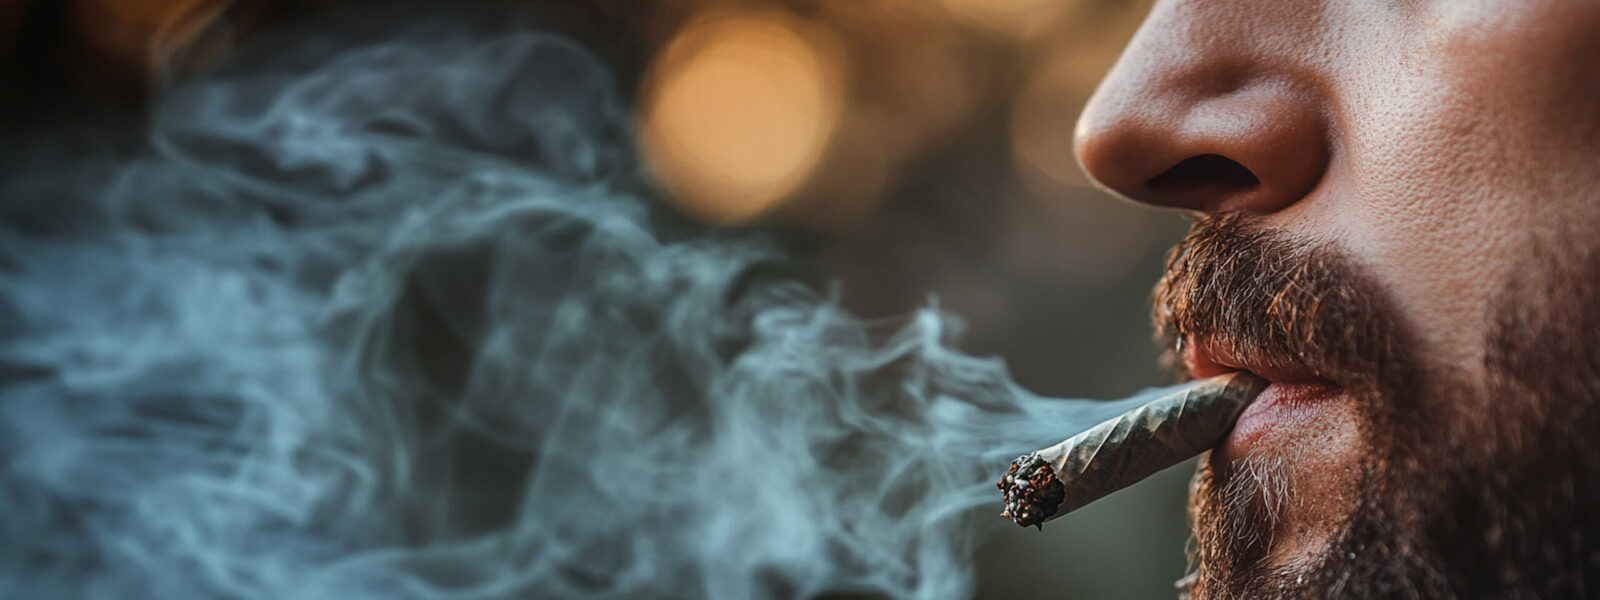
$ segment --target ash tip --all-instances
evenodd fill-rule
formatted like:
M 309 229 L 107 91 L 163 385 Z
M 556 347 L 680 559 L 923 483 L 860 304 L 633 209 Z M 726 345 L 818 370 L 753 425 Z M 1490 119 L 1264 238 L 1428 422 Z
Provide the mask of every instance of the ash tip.
M 1055 515 L 1065 497 L 1064 485 L 1056 476 L 1052 467 L 1035 452 L 1013 460 L 1008 473 L 997 482 L 997 486 L 1002 492 L 1005 508 L 1001 515 L 1024 527 L 1033 526 L 1041 530 L 1044 521 Z

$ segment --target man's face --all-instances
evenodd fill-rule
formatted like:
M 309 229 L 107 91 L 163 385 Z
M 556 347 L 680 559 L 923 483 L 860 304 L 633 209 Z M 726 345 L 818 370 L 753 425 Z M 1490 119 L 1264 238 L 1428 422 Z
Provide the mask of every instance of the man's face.
M 1600 235 L 1600 3 L 1568 0 L 1416 0 L 1354 2 L 1318 0 L 1168 0 L 1160 2 L 1091 101 L 1078 127 L 1078 157 L 1090 175 L 1126 198 L 1201 213 L 1191 237 L 1176 251 L 1157 295 L 1157 323 L 1172 340 L 1185 342 L 1179 358 L 1192 376 L 1247 369 L 1275 381 L 1202 466 L 1190 504 L 1197 526 L 1198 595 L 1582 593 L 1600 589 L 1596 485 L 1600 430 Z

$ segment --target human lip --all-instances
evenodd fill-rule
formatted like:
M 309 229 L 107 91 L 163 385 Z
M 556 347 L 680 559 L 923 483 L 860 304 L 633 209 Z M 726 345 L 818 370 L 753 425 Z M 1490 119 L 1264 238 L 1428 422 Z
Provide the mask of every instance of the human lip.
M 1330 383 L 1302 363 L 1285 357 L 1265 356 L 1258 352 L 1248 352 L 1227 341 L 1217 338 L 1200 338 L 1188 335 L 1185 339 L 1181 358 L 1189 373 L 1197 379 L 1238 371 L 1247 371 L 1274 383 L 1305 384 L 1325 384 Z
M 1258 353 L 1244 352 L 1231 344 L 1215 339 L 1187 337 L 1180 357 L 1190 375 L 1198 379 L 1238 371 L 1250 372 L 1270 382 L 1268 387 L 1243 409 L 1229 434 L 1216 448 L 1223 459 L 1230 460 L 1245 456 L 1260 438 L 1271 435 L 1313 434 L 1312 424 L 1318 412 L 1329 408 L 1341 394 L 1341 387 L 1319 376 L 1300 362 L 1280 357 L 1263 356 Z

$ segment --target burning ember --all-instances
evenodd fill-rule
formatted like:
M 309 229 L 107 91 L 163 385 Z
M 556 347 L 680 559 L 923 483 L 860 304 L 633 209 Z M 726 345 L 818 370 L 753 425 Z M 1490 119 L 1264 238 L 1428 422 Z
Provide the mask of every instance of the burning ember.
M 1007 474 L 996 485 L 1003 493 L 1006 509 L 1000 515 L 1012 519 L 1018 524 L 1024 526 L 1032 525 L 1042 530 L 1042 523 L 1054 515 L 1065 497 L 1064 487 L 1049 464 L 1036 453 L 1016 458 Z

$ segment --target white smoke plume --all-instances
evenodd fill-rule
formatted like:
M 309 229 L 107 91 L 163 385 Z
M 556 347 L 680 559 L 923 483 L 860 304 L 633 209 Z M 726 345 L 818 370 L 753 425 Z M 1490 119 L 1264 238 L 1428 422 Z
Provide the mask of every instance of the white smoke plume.
M 967 597 L 973 589 L 970 553 L 987 528 L 1006 527 L 993 483 L 1013 456 L 1046 445 L 1128 405 L 1038 398 L 1012 383 L 1002 363 L 954 351 L 955 320 L 931 308 L 894 323 L 862 323 L 788 273 L 800 262 L 763 231 L 714 231 L 681 219 L 649 196 L 631 146 L 627 115 L 605 67 L 578 45 L 551 35 L 431 25 L 358 42 L 327 32 L 263 38 L 211 72 L 166 91 L 134 139 L 77 133 L 10 143 L 0 187 L 0 565 L 0 598 L 808 598 L 843 593 L 919 599 Z

